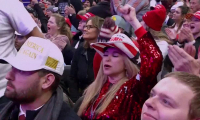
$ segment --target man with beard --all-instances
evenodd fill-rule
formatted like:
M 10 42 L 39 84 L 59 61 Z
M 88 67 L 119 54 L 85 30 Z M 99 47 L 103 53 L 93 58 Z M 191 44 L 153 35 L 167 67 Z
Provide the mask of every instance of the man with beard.
M 19 0 L 0 0 L 0 57 L 2 57 L 15 56 L 17 52 L 14 45 L 15 41 L 14 36 L 14 32 L 16 31 L 27 38 L 31 36 L 42 37 L 44 37 L 44 35 L 37 29 L 36 24 L 26 10 L 23 5 Z M 7 73 L 11 68 L 11 66 L 0 61 L 0 103 L 7 102 L 5 101 L 3 96 L 6 86 L 6 82 L 7 82 L 4 78 Z
M 36 37 L 30 37 L 23 45 L 15 57 L 7 57 L 1 59 L 12 65 L 11 71 L 7 73 L 6 78 L 8 80 L 6 90 L 4 95 L 11 100 L 0 112 L 0 120 L 60 120 L 78 120 L 80 119 L 73 111 L 63 100 L 63 93 L 62 88 L 58 87 L 60 80 L 61 75 L 63 74 L 64 68 L 64 62 L 62 54 L 58 47 L 53 43 L 51 41 Z

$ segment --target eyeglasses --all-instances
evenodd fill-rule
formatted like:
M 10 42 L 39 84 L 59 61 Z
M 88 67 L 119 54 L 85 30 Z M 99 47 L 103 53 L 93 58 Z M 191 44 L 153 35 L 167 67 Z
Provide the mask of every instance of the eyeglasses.
M 87 28 L 85 29 L 90 30 L 90 28 L 98 28 L 96 26 L 90 25 L 84 25 L 83 29 L 84 27 L 84 29 Z

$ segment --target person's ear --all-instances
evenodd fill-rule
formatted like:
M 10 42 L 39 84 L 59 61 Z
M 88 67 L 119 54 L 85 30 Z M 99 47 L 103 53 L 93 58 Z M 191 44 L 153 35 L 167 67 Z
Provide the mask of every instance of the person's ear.
M 42 89 L 46 89 L 50 87 L 54 82 L 55 80 L 55 76 L 51 73 L 48 74 L 43 77 L 42 85 Z

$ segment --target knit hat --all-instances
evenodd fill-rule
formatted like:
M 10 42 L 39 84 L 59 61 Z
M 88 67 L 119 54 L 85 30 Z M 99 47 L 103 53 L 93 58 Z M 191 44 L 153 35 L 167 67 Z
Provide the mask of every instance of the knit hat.
M 138 64 L 140 64 L 141 61 L 140 56 L 139 47 L 134 42 L 136 41 L 133 41 L 128 37 L 124 34 L 120 33 L 113 35 L 111 39 L 107 42 L 102 42 L 92 43 L 91 45 L 96 51 L 97 52 L 102 56 L 103 56 L 104 51 L 106 47 L 113 47 L 118 49 L 125 53 L 130 59 L 133 63 Z
M 99 42 L 105 42 L 109 41 L 111 37 L 115 34 L 119 33 L 120 31 L 118 26 L 116 25 L 115 24 L 114 20 L 110 18 L 106 18 L 104 21 L 104 22 L 100 30 L 99 36 L 98 39 Z
M 0 60 L 3 60 L 7 62 L 17 69 L 24 71 L 34 71 L 36 70 L 45 69 L 58 74 L 61 75 L 63 74 L 64 68 L 64 61 L 63 56 L 60 50 L 54 43 L 49 40 L 41 38 L 35 37 L 29 37 L 26 41 L 22 46 L 19 51 L 15 57 L 11 56 L 4 58 L 0 58 Z
M 45 10 L 50 11 L 53 13 L 54 13 L 54 6 L 50 6 Z
M 127 25 L 128 25 L 126 21 L 120 16 L 116 15 L 114 15 L 111 17 L 115 22 L 115 24 L 119 27 L 123 29 L 127 32 L 129 32 L 129 29 L 126 28 L 128 28 Z
M 84 15 L 77 15 L 76 18 L 82 20 L 86 21 L 90 18 L 95 16 L 95 15 L 91 13 L 87 13 Z
M 166 16 L 166 10 L 164 6 L 162 5 L 157 5 L 154 9 L 154 10 L 149 11 L 144 14 L 143 16 L 143 20 L 147 26 L 156 31 L 160 31 L 165 20 Z

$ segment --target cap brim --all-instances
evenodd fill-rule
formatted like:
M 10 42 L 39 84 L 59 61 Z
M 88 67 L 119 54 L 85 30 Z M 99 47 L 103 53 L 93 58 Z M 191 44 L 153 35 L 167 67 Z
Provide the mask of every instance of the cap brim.
M 105 42 L 101 43 L 92 43 L 91 45 L 102 57 L 104 52 L 104 51 L 106 47 L 112 47 L 117 48 L 127 55 L 129 58 L 133 58 L 136 54 L 137 56 L 138 51 L 132 49 L 133 47 L 129 44 L 124 42 L 118 41 L 120 42 L 110 42 L 112 43 L 107 42 L 103 43 Z M 132 52 L 130 51 L 131 49 L 132 51 Z
M 2 61 L 6 63 L 8 63 L 15 68 L 23 71 L 32 71 L 39 70 L 43 68 L 43 66 L 40 66 L 33 64 L 35 62 L 28 61 L 24 61 L 21 59 L 17 59 L 17 57 L 8 57 L 4 58 L 0 58 L 0 61 Z
M 81 15 L 77 15 L 76 18 L 80 20 L 86 20 L 84 21 L 88 20 L 83 16 Z

